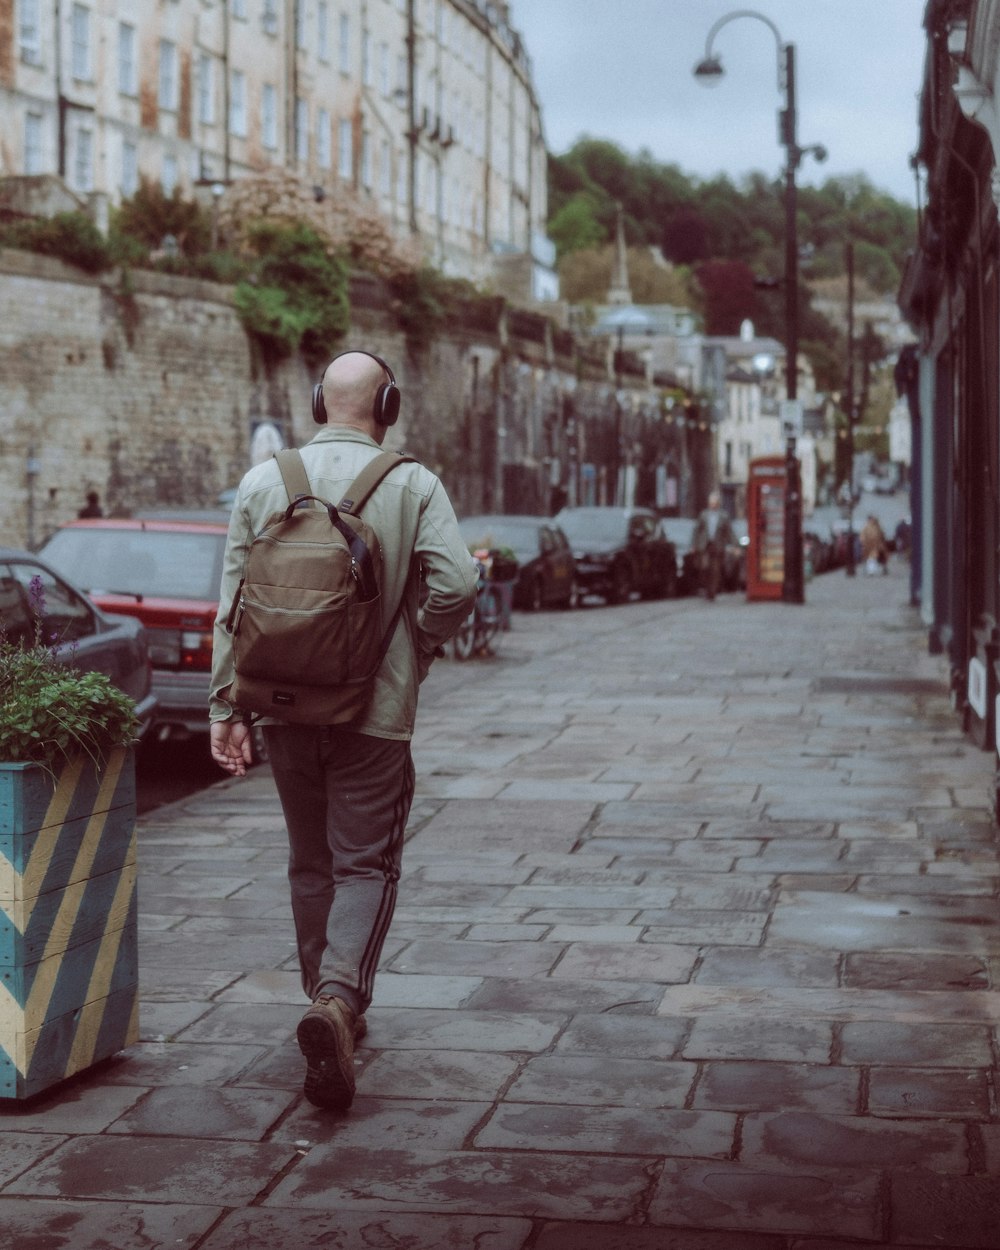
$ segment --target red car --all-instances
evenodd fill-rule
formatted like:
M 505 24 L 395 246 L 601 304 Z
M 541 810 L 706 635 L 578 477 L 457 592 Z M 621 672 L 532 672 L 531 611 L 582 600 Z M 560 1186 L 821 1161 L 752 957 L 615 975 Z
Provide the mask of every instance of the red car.
M 103 610 L 138 618 L 145 627 L 153 670 L 153 689 L 158 702 L 155 731 L 158 738 L 207 732 L 213 625 L 216 616 L 228 517 L 223 512 L 173 518 L 90 519 L 73 521 L 59 530 L 44 544 L 41 553 L 49 564 L 79 585 Z

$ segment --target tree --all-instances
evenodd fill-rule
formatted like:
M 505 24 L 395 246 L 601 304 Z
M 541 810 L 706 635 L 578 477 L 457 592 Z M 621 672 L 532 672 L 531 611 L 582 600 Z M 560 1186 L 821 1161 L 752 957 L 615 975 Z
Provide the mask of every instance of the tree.
M 753 272 L 745 262 L 715 259 L 696 266 L 694 273 L 703 295 L 705 332 L 709 335 L 737 335 L 743 319 L 755 319 L 757 300 Z
M 598 219 L 598 207 L 591 192 L 576 192 L 548 222 L 548 234 L 557 247 L 557 255 L 560 259 L 568 253 L 598 246 L 607 241 L 607 232 Z
M 669 218 L 663 232 L 663 252 L 670 260 L 678 264 L 690 264 L 694 262 L 707 259 L 710 255 L 708 227 L 700 211 L 692 207 L 686 207 L 678 210 Z

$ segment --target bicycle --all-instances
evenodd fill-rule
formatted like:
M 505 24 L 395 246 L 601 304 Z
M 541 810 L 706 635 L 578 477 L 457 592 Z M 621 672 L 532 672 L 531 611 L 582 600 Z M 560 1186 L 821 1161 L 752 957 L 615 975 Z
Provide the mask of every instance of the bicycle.
M 474 554 L 479 572 L 476 600 L 470 614 L 460 627 L 453 640 L 453 652 L 456 660 L 466 660 L 477 654 L 486 654 L 501 625 L 502 612 L 499 596 L 490 581 L 492 558 L 488 551 L 478 550 Z

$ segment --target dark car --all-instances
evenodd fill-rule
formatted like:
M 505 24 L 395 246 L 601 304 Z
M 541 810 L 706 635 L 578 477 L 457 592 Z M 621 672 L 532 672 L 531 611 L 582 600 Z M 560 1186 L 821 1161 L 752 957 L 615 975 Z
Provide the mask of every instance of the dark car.
M 34 643 L 37 618 L 31 606 L 36 601 L 41 604 L 41 637 L 61 662 L 78 669 L 105 673 L 113 683 L 134 701 L 141 738 L 152 724 L 157 701 L 151 687 L 151 670 L 146 631 L 137 619 L 104 612 L 43 558 L 17 549 L 0 547 L 0 626 L 9 643 Z M 32 582 L 37 576 L 41 594 L 31 593 Z
M 677 593 L 683 595 L 696 594 L 699 587 L 699 572 L 697 555 L 692 544 L 696 522 L 693 518 L 681 517 L 669 517 L 661 519 L 660 525 L 665 535 L 674 545 L 676 551 L 677 573 Z
M 489 549 L 506 548 L 512 552 L 518 563 L 518 572 L 513 591 L 513 606 L 534 611 L 550 606 L 573 607 L 577 598 L 575 563 L 567 537 L 551 518 L 527 515 L 481 515 L 465 518 L 459 522 L 459 528 L 470 549 L 485 548 Z
M 576 563 L 576 576 L 581 593 L 597 594 L 610 603 L 626 602 L 634 591 L 646 598 L 668 597 L 677 593 L 677 553 L 674 545 L 662 532 L 656 512 L 643 508 L 620 508 L 608 506 L 565 507 L 554 519 L 568 538 Z
M 43 557 L 62 574 L 73 577 L 102 609 L 139 619 L 146 628 L 153 669 L 153 688 L 158 704 L 156 719 L 158 737 L 177 736 L 208 732 L 208 703 L 214 622 L 217 610 L 228 518 L 221 513 L 212 520 L 187 517 L 77 520 L 57 531 L 42 547 Z

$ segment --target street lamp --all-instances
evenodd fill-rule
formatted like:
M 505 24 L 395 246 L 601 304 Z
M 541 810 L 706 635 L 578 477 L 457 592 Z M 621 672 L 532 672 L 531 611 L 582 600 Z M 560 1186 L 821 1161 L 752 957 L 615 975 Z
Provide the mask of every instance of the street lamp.
M 826 149 L 821 145 L 798 147 L 796 135 L 795 54 L 794 44 L 783 42 L 779 30 L 772 20 L 755 10 L 741 9 L 725 15 L 713 24 L 708 33 L 704 57 L 694 68 L 694 75 L 705 84 L 715 84 L 724 73 L 721 58 L 713 52 L 713 40 L 724 26 L 739 18 L 754 18 L 768 26 L 775 38 L 778 56 L 778 86 L 784 97 L 784 108 L 778 113 L 779 141 L 786 149 L 785 190 L 785 270 L 786 396 L 793 416 L 786 422 L 786 475 L 783 600 L 792 603 L 804 603 L 804 574 L 802 544 L 802 514 L 800 468 L 796 453 L 796 437 L 801 421 L 797 398 L 798 314 L 798 261 L 796 172 L 803 156 L 811 152 L 819 162 L 826 159 Z

